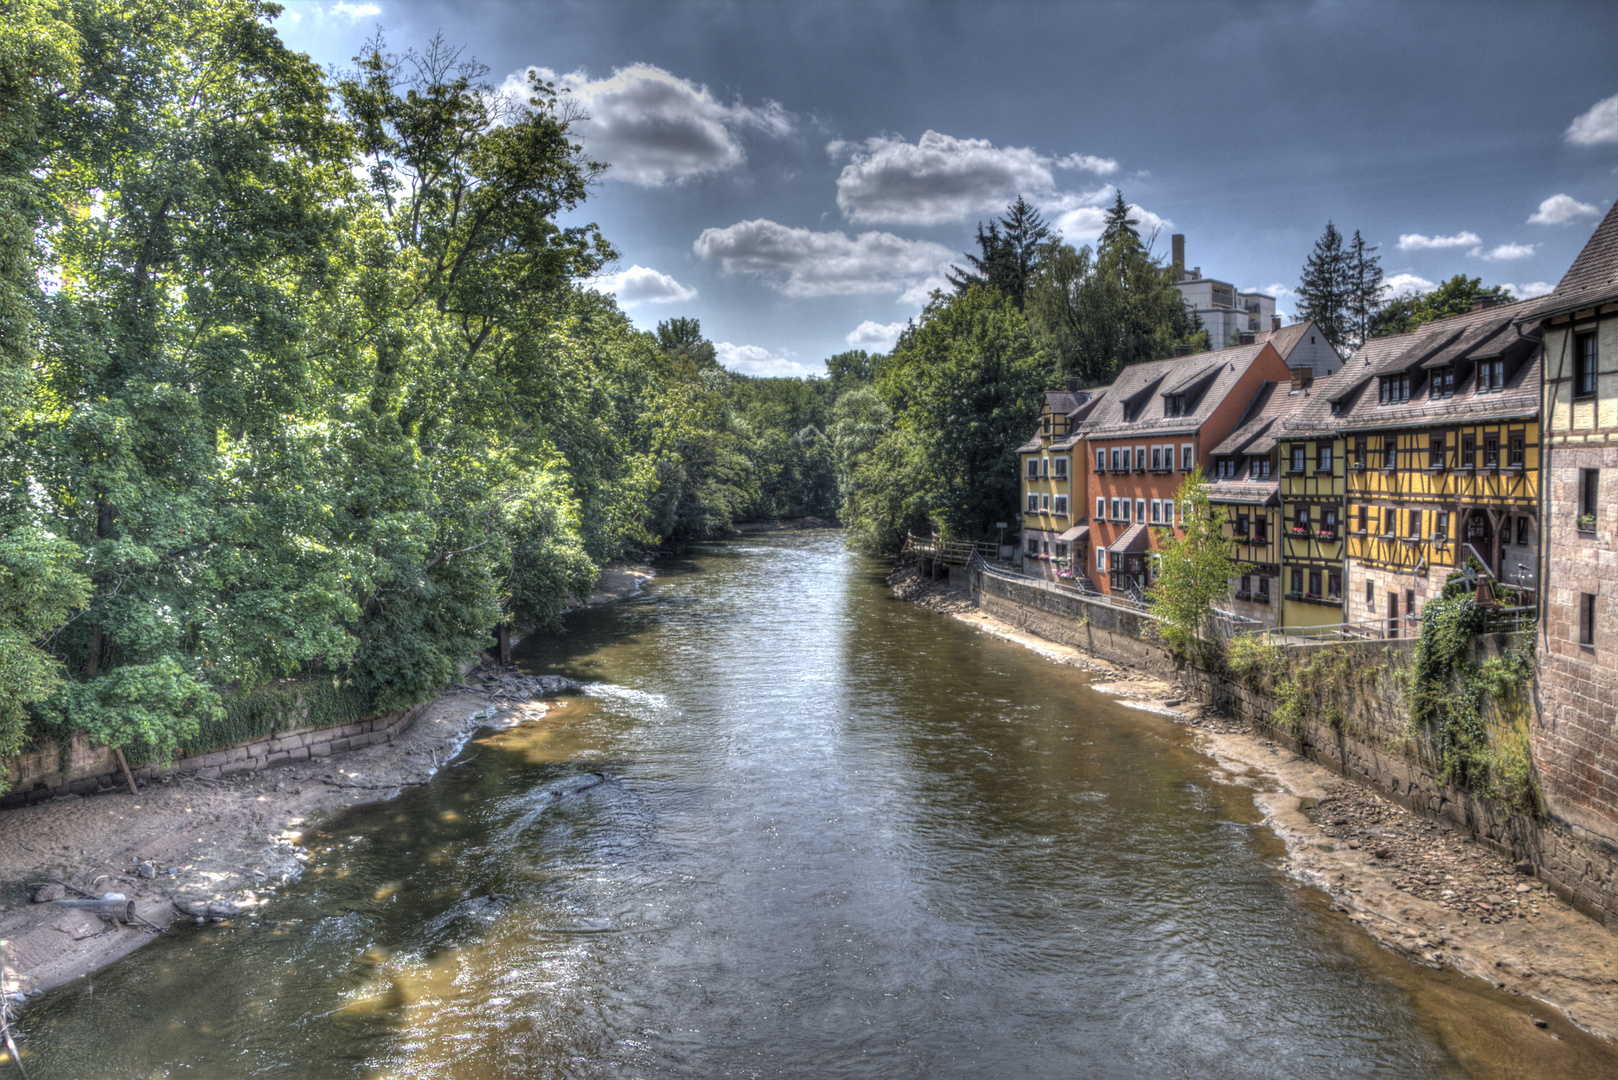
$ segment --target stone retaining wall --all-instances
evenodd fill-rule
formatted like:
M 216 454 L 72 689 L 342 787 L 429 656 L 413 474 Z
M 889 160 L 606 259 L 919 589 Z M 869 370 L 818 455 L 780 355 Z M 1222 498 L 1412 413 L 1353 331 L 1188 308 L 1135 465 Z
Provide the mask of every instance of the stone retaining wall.
M 207 778 L 246 771 L 255 771 L 284 763 L 319 758 L 391 740 L 410 726 L 429 707 L 426 703 L 411 709 L 387 713 L 354 723 L 329 727 L 290 730 L 202 754 L 176 759 L 169 767 L 145 766 L 131 769 L 138 782 L 182 771 Z M 13 786 L 0 800 L 0 808 L 37 802 L 67 794 L 85 795 L 111 789 L 127 789 L 121 770 L 111 748 L 94 745 L 82 733 L 74 734 L 64 769 L 60 745 L 46 739 L 24 754 L 5 762 Z
M 1410 750 L 1404 701 L 1395 672 L 1410 662 L 1415 640 L 1359 642 L 1288 649 L 1294 663 L 1303 664 L 1322 647 L 1346 651 L 1355 682 L 1336 696 L 1335 725 L 1322 716 L 1332 706 L 1316 701 L 1294 731 L 1275 726 L 1276 700 L 1222 673 L 1210 672 L 1172 656 L 1154 641 L 1141 639 L 1151 618 L 1032 583 L 1024 584 L 985 574 L 976 583 L 980 608 L 998 619 L 1046 639 L 1085 650 L 1108 661 L 1179 681 L 1189 695 L 1251 725 L 1255 731 L 1338 773 L 1370 786 L 1416 813 L 1452 823 L 1495 851 L 1534 862 L 1538 876 L 1573 906 L 1608 925 L 1618 926 L 1618 847 L 1554 813 L 1539 817 L 1512 813 L 1497 804 L 1439 782 L 1439 765 L 1420 747 Z M 1497 653 L 1509 642 L 1485 639 L 1478 647 L 1486 653 Z M 1523 723 L 1539 724 L 1537 694 Z M 1497 725 L 1514 719 L 1495 715 Z

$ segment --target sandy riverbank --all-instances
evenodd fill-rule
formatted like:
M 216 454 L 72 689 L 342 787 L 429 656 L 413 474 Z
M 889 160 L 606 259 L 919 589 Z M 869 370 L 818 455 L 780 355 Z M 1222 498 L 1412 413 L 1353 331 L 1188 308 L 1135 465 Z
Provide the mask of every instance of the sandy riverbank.
M 1256 804 L 1287 848 L 1286 872 L 1330 895 L 1333 907 L 1384 946 L 1421 965 L 1452 969 L 1548 1007 L 1524 1015 L 1552 1039 L 1567 1022 L 1608 1039 L 1618 1039 L 1618 934 L 1574 910 L 1512 864 L 1443 823 L 1429 821 L 1251 731 L 1249 727 L 1195 703 L 1186 703 L 1177 687 L 1017 629 L 980 611 L 968 592 L 902 568 L 889 579 L 897 595 L 1097 677 L 1089 688 L 1198 729 L 1197 742 L 1213 759 L 1220 779 L 1253 787 Z
M 390 799 L 408 787 L 428 782 L 482 726 L 536 721 L 567 705 L 567 697 L 538 701 L 537 686 L 500 686 L 497 673 L 477 668 L 462 686 L 449 688 L 391 741 L 345 754 L 211 780 L 179 775 L 142 787 L 137 796 L 123 790 L 97 796 L 60 798 L 0 812 L 0 942 L 4 942 L 4 993 L 31 996 L 97 970 L 135 951 L 159 932 L 149 927 L 113 924 L 95 915 L 30 900 L 36 884 L 58 882 L 87 893 L 121 892 L 135 903 L 137 916 L 158 928 L 184 918 L 207 918 L 250 909 L 302 870 L 298 836 L 314 823 L 350 807 Z M 635 595 L 655 573 L 650 566 L 616 564 L 606 567 L 587 604 L 605 603 Z

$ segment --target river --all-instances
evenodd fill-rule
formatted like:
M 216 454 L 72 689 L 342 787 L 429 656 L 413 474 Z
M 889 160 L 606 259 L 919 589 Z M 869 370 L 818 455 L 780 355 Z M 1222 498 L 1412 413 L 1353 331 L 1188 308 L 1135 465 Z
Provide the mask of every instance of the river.
M 1216 782 L 1187 730 L 1089 691 L 1085 675 L 890 597 L 878 562 L 844 553 L 839 533 L 806 533 L 703 546 L 667 563 L 640 598 L 571 615 L 567 634 L 525 641 L 519 663 L 589 683 L 589 691 L 539 724 L 483 733 L 429 786 L 350 812 L 305 835 L 307 872 L 245 919 L 160 941 L 109 970 L 54 992 L 27 1012 L 30 1076 L 849 1077 L 1527 1077 L 1546 1064 L 1503 1033 L 1522 1007 L 1478 983 L 1414 967 L 1377 947 L 1279 869 L 1281 846 L 1256 815 L 1250 789 Z

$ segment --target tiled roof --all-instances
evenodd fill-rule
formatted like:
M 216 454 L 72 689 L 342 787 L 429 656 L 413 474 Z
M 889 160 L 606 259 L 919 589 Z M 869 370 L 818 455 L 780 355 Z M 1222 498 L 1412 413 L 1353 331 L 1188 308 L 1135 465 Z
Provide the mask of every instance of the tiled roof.
M 1058 541 L 1071 543 L 1082 540 L 1087 540 L 1090 529 L 1089 524 L 1079 524 L 1068 529 L 1057 537 Z
M 1539 407 L 1539 364 L 1535 342 L 1522 336 L 1510 325 L 1519 318 L 1520 303 L 1494 306 L 1430 322 L 1409 333 L 1370 340 L 1326 385 L 1318 385 L 1314 400 L 1281 423 L 1281 432 L 1290 435 L 1321 435 L 1344 431 L 1535 415 Z M 1418 387 L 1409 402 L 1386 406 L 1379 404 L 1378 377 L 1458 362 L 1454 396 L 1430 401 L 1425 385 Z M 1501 356 L 1518 365 L 1502 391 L 1476 394 L 1476 360 Z
M 1270 333 L 1267 338 L 1268 342 L 1279 352 L 1283 359 L 1288 358 L 1297 345 L 1302 341 L 1304 334 L 1313 323 L 1307 320 L 1302 322 L 1295 323 Z
M 1041 450 L 1043 445 L 1040 435 L 1036 432 L 1035 436 L 1017 448 L 1016 453 L 1022 453 L 1034 452 Z
M 1245 415 L 1231 434 L 1211 451 L 1213 455 L 1266 453 L 1276 445 L 1276 422 L 1295 413 L 1313 399 L 1303 391 L 1292 393 L 1290 384 L 1266 381 L 1256 394 Z M 1323 386 L 1327 379 L 1316 380 L 1315 386 Z
M 1618 202 L 1610 209 L 1555 290 L 1549 295 L 1522 305 L 1518 315 L 1519 321 L 1589 306 L 1618 297 Z
M 1216 480 L 1209 484 L 1209 499 L 1211 503 L 1249 505 L 1275 505 L 1279 503 L 1279 481 L 1274 479 L 1265 481 L 1245 480 Z
M 1145 523 L 1136 523 L 1123 533 L 1106 550 L 1118 553 L 1129 553 L 1145 551 L 1150 548 L 1150 537 Z
M 1132 365 L 1123 369 L 1082 428 L 1090 438 L 1142 434 L 1193 431 L 1202 425 L 1266 346 L 1256 344 Z M 1211 380 L 1185 415 L 1165 416 L 1162 394 L 1172 392 L 1167 388 L 1194 385 L 1211 375 Z

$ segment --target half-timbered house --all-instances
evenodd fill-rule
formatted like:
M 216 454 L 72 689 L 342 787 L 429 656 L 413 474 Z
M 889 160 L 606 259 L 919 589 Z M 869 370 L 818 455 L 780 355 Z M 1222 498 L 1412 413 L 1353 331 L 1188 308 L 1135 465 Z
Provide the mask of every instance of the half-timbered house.
M 1078 389 L 1078 380 L 1069 379 L 1064 389 L 1045 393 L 1042 403 L 1038 427 L 1032 437 L 1018 449 L 1021 484 L 1021 560 L 1026 573 L 1049 578 L 1071 577 L 1088 556 L 1088 475 L 1083 466 L 1082 434 L 1076 426 L 1096 408 L 1102 391 Z
M 1282 626 L 1306 628 L 1341 623 L 1345 618 L 1345 482 L 1347 463 L 1332 396 L 1336 382 L 1306 387 L 1307 403 L 1279 424 L 1280 496 L 1282 511 Z
M 1389 634 L 1408 632 L 1425 601 L 1439 595 L 1449 573 L 1470 563 L 1500 585 L 1531 590 L 1537 587 L 1540 366 L 1537 343 L 1515 323 L 1518 305 L 1500 304 L 1428 323 L 1411 333 L 1372 340 L 1348 363 L 1327 392 L 1347 456 L 1345 589 L 1349 620 L 1386 619 Z

